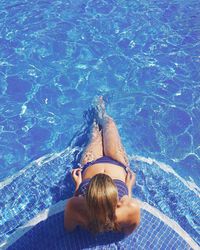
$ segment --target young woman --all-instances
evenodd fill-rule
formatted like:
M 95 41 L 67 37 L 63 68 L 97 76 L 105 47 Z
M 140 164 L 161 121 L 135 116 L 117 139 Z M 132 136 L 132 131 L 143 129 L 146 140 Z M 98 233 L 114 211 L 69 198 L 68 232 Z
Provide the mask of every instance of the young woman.
M 97 107 L 98 113 L 98 121 L 99 125 L 94 121 L 89 142 L 81 158 L 81 167 L 77 168 L 72 171 L 72 176 L 75 182 L 76 187 L 74 197 L 68 200 L 65 210 L 64 225 L 66 230 L 71 231 L 73 230 L 79 225 L 95 234 L 100 232 L 111 231 L 120 231 L 130 235 L 140 222 L 140 211 L 139 204 L 136 200 L 132 198 L 132 187 L 135 183 L 135 174 L 131 171 L 126 153 L 122 145 L 118 130 L 115 123 L 111 117 L 106 114 L 104 102 L 102 97 L 100 97 Z

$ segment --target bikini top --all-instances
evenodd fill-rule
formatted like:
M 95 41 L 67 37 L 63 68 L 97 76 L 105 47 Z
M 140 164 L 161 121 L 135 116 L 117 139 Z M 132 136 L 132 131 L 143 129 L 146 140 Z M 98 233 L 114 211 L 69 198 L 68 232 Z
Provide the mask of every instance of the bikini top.
M 113 179 L 113 181 L 116 186 L 118 190 L 118 194 L 119 200 L 125 195 L 128 195 L 128 189 L 125 183 L 122 181 L 118 179 Z M 76 196 L 80 195 L 84 196 L 86 195 L 88 184 L 89 186 L 90 179 L 85 179 L 80 185 L 77 191 L 76 192 Z

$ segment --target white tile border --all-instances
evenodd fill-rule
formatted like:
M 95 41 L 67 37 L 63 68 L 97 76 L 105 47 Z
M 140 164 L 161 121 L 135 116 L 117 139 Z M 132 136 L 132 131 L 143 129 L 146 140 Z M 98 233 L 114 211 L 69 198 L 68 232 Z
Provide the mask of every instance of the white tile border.
M 61 201 L 39 213 L 39 214 L 29 221 L 24 225 L 18 228 L 15 233 L 14 233 L 5 241 L 0 245 L 0 249 L 5 250 L 3 249 L 7 249 L 10 246 L 36 225 L 40 222 L 46 220 L 47 218 L 64 210 L 67 200 L 61 200 Z M 140 201 L 140 207 L 153 215 L 158 218 L 171 228 L 182 238 L 188 243 L 188 245 L 195 250 L 200 250 L 200 248 L 194 240 L 179 226 L 179 224 L 162 213 L 157 209 L 148 204 L 148 203 Z

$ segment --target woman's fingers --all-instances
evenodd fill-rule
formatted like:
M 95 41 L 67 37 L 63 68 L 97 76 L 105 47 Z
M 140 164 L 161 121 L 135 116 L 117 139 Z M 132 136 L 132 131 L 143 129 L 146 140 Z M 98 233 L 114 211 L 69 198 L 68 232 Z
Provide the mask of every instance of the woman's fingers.
M 72 176 L 75 177 L 76 175 L 77 170 L 75 169 L 73 170 L 72 171 Z
M 76 168 L 78 169 L 74 169 L 72 170 L 72 174 L 73 178 L 79 177 L 81 174 L 82 169 L 80 168 Z
M 132 170 L 131 173 L 131 179 L 135 179 L 136 175 Z
M 129 172 L 132 174 L 134 173 L 130 168 Z
M 75 168 L 77 169 L 73 169 L 72 172 L 73 173 L 78 173 L 76 172 L 83 170 L 80 168 Z

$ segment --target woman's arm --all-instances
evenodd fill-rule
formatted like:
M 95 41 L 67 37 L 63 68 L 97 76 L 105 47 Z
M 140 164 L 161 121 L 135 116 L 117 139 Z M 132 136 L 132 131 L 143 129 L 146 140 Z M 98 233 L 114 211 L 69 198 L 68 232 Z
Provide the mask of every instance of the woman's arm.
M 135 173 L 133 171 L 129 170 L 126 176 L 126 178 L 125 182 L 128 188 L 128 195 L 131 199 L 132 195 L 132 187 L 135 185 L 136 177 Z
M 76 168 L 78 169 L 74 169 L 72 172 L 72 177 L 75 183 L 75 189 L 74 196 L 76 196 L 76 194 L 80 185 L 82 181 L 82 177 L 81 173 L 82 169 L 80 168 Z
M 74 193 L 73 197 L 74 195 L 74 197 L 78 196 L 78 191 L 80 184 L 78 185 L 76 185 Z

